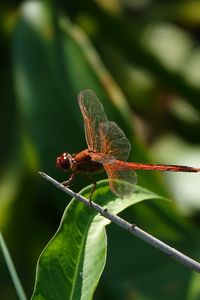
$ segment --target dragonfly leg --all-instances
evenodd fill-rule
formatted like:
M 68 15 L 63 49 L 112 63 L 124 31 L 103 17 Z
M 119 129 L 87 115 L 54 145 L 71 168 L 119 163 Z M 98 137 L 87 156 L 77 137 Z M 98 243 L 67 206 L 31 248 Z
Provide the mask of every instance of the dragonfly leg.
M 101 216 L 105 216 L 103 215 L 108 212 L 108 209 L 107 208 L 103 208 L 103 210 L 100 214 Z
M 61 182 L 61 184 L 67 187 L 69 187 L 73 182 L 75 180 L 76 174 L 77 173 L 73 172 L 67 181 Z
M 134 223 L 133 223 L 130 228 L 132 230 L 134 230 L 136 226 Z
M 96 188 L 97 184 L 95 180 L 87 174 L 85 172 L 84 175 L 89 181 L 93 183 L 92 189 L 90 194 L 89 199 L 90 207 L 92 207 L 92 196 Z

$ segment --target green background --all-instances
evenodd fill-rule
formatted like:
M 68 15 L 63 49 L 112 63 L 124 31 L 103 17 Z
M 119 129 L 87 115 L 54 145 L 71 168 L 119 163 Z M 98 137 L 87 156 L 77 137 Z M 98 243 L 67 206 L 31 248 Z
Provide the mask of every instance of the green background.
M 132 145 L 129 161 L 169 163 L 200 166 L 200 49 L 199 45 L 200 7 L 199 1 L 126 1 L 59 1 L 30 1 L 24 2 L 12 0 L 8 2 L 2 1 L 0 5 L 0 99 L 1 103 L 0 116 L 0 166 L 0 226 L 22 283 L 29 298 L 33 291 L 35 276 L 36 262 L 42 250 L 58 228 L 63 212 L 70 199 L 38 176 L 37 171 L 42 170 L 60 180 L 65 180 L 67 175 L 56 169 L 55 162 L 57 155 L 65 151 L 73 153 L 86 148 L 82 117 L 78 106 L 77 97 L 79 91 L 88 88 L 92 89 L 100 99 L 110 120 L 117 122 L 127 135 Z M 200 299 L 199 279 L 197 275 L 115 226 L 110 224 L 107 228 L 108 240 L 108 256 L 104 271 L 93 299 Z M 132 206 L 122 214 L 124 218 L 194 258 L 200 261 L 199 219 L 200 199 L 199 174 L 166 174 L 137 171 L 139 185 L 149 189 L 158 194 L 173 199 L 172 203 L 152 200 Z M 18 299 L 2 256 L 0 256 L 0 283 L 1 299 Z M 89 183 L 79 176 L 72 189 L 78 191 Z M 95 178 L 106 178 L 105 174 L 99 174 Z

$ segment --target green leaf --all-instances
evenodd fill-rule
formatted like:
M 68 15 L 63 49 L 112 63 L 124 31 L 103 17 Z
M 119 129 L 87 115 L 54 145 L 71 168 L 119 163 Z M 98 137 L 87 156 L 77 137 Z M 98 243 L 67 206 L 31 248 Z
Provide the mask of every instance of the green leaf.
M 73 199 L 67 207 L 64 213 L 59 229 L 44 250 L 38 262 L 35 289 L 32 298 L 33 300 L 40 299 L 91 299 L 104 268 L 106 260 L 107 238 L 105 230 L 105 226 L 111 222 L 104 218 L 75 199 Z M 94 194 L 93 199 L 96 203 L 106 207 L 112 213 L 117 214 L 129 206 L 138 202 L 149 199 L 160 199 L 162 198 L 147 190 L 137 186 L 134 195 L 128 199 L 120 199 L 111 193 L 106 180 L 99 182 L 97 189 Z M 87 197 L 90 193 L 91 187 L 82 190 L 82 194 Z
M 130 155 L 129 160 L 151 162 L 144 148 L 133 132 L 132 123 L 132 115 L 126 101 L 118 85 L 106 69 L 97 52 L 88 38 L 80 28 L 66 18 L 56 17 L 57 27 L 53 24 L 53 19 L 48 7 L 43 2 L 36 1 L 32 2 L 25 2 L 21 7 L 19 19 L 13 35 L 13 48 L 14 76 L 19 105 L 20 119 L 23 123 L 25 135 L 33 149 L 36 162 L 41 169 L 58 177 L 62 175 L 55 175 L 55 159 L 59 153 L 66 151 L 70 153 L 76 152 L 85 147 L 83 120 L 78 105 L 77 96 L 81 89 L 91 88 L 101 101 L 110 120 L 116 121 L 123 130 L 134 146 L 134 150 Z M 138 173 L 140 184 L 160 194 L 169 195 L 156 174 L 149 173 L 144 175 Z M 38 13 L 33 15 L 32 10 Z

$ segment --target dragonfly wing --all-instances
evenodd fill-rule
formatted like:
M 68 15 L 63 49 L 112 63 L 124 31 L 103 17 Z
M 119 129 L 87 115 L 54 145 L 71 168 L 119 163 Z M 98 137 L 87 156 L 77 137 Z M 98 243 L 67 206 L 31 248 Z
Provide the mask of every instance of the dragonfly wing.
M 88 153 L 92 160 L 98 162 L 102 164 L 110 164 L 115 162 L 116 160 L 116 158 L 107 154 L 105 154 L 98 152 L 100 153 L 96 152 L 90 152 Z
M 124 133 L 118 126 L 115 122 L 109 121 L 100 124 L 100 128 L 101 152 L 102 153 L 106 154 L 119 160 L 126 161 L 129 155 L 131 148 L 130 142 L 128 140 Z
M 95 94 L 92 90 L 84 90 L 79 93 L 78 98 L 80 109 L 84 120 L 85 132 L 86 139 L 88 147 L 91 150 L 95 150 L 99 152 L 100 152 L 101 148 L 100 131 L 100 124 L 105 123 L 108 121 L 102 105 L 99 100 Z
M 110 187 L 113 193 L 122 198 L 128 197 L 130 196 L 134 193 L 135 189 L 135 185 L 137 181 L 137 176 L 134 170 L 121 168 L 118 167 L 114 164 L 104 164 L 104 168 L 108 176 L 109 182 Z

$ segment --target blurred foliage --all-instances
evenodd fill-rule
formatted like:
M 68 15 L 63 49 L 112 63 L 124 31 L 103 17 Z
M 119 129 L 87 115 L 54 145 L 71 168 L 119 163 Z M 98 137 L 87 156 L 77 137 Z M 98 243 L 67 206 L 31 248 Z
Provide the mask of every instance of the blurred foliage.
M 63 211 L 70 199 L 45 182 L 36 173 L 41 169 L 61 180 L 67 177 L 55 168 L 55 157 L 64 150 L 73 153 L 86 147 L 82 120 L 77 101 L 77 94 L 81 89 L 91 88 L 101 100 L 110 119 L 117 122 L 129 138 L 134 148 L 129 159 L 142 162 L 158 162 L 200 165 L 200 48 L 199 44 L 200 32 L 200 1 L 141 1 L 137 0 L 59 1 L 29 1 L 25 2 L 11 0 L 0 2 L 0 58 L 1 62 L 0 75 L 1 82 L 0 95 L 1 100 L 0 121 L 1 152 L 0 159 L 0 226 L 28 296 L 32 295 L 37 258 L 57 228 Z M 132 238 L 112 224 L 108 229 L 108 258 L 104 272 L 94 298 L 100 299 L 200 299 L 200 290 L 196 275 L 138 240 Z M 171 174 L 166 177 L 152 172 L 138 172 L 139 184 L 161 195 L 182 199 L 181 193 L 186 196 L 184 201 L 190 204 L 190 210 L 184 209 L 185 215 L 176 204 L 153 201 L 138 204 L 123 213 L 124 217 L 196 259 L 200 259 L 199 223 L 200 193 L 198 184 L 190 186 L 193 177 L 200 179 L 198 174 Z M 3 260 L 0 255 L 0 281 L 1 299 L 17 299 L 13 286 Z M 80 177 L 73 187 L 76 191 L 88 184 Z

